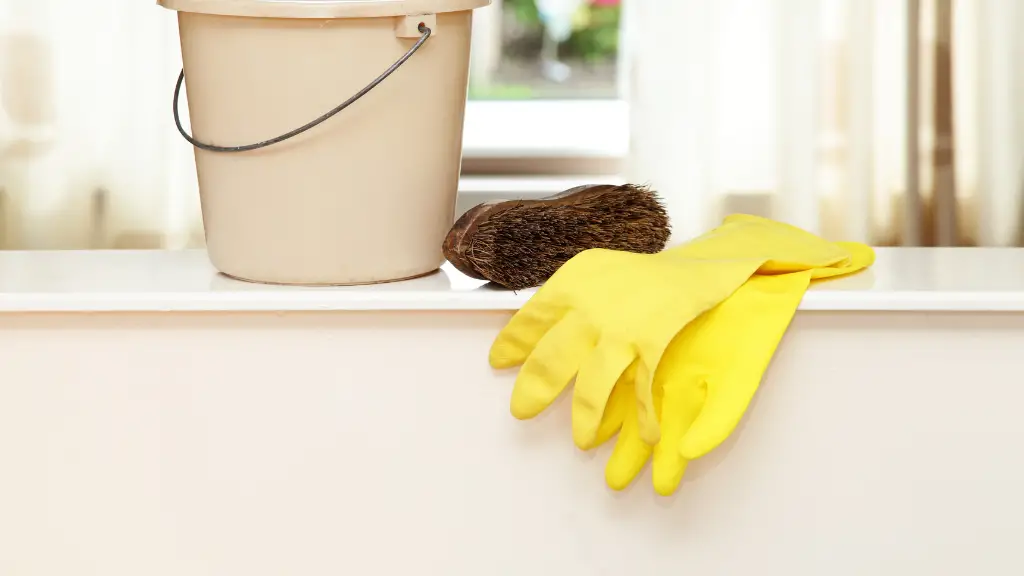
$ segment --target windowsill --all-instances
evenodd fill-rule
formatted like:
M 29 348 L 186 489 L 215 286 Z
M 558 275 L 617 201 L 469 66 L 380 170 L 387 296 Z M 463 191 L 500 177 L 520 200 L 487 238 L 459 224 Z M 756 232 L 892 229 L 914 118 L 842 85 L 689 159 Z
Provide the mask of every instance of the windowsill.
M 473 175 L 465 175 L 460 178 L 459 195 L 470 195 L 476 198 L 499 199 L 528 198 L 537 198 L 558 193 L 577 186 L 592 184 L 621 184 L 626 181 L 620 176 L 595 176 L 579 175 L 561 176 Z
M 464 139 L 464 155 L 467 159 L 490 158 L 622 158 L 628 153 L 629 131 L 629 118 L 628 103 L 620 100 L 536 100 L 532 101 L 471 101 L 467 104 Z

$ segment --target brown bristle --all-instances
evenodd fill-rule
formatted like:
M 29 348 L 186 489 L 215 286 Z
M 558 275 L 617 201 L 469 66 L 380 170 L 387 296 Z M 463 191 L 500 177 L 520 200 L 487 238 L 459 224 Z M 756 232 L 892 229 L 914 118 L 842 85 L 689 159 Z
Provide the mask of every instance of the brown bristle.
M 664 249 L 670 235 L 669 219 L 665 208 L 656 194 L 646 187 L 632 185 L 612 186 L 583 186 L 546 201 L 510 202 L 508 206 L 480 219 L 472 233 L 461 240 L 469 245 L 460 250 L 463 267 L 467 264 L 482 277 L 507 288 L 515 290 L 538 286 L 548 279 L 568 260 L 583 250 L 600 248 L 640 253 L 657 253 Z

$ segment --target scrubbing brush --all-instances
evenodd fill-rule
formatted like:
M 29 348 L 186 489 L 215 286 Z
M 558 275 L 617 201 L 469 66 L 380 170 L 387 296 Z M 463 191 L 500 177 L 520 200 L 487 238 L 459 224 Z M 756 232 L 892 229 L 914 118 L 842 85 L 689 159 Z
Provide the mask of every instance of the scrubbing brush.
M 576 187 L 556 195 L 536 200 L 512 200 L 481 204 L 471 209 L 458 219 L 443 243 L 444 256 L 461 272 L 473 278 L 489 281 L 509 289 L 517 290 L 538 286 L 547 280 L 568 260 L 583 250 L 597 248 L 643 253 L 657 253 L 664 249 L 670 235 L 669 221 L 665 208 L 655 193 L 646 187 L 627 185 L 592 185 Z

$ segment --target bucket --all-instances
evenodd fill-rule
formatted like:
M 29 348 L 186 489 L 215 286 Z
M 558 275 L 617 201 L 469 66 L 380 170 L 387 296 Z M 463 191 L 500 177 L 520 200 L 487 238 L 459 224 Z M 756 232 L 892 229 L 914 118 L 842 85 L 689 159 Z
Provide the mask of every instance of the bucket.
M 174 95 L 174 117 L 180 132 L 194 147 L 207 247 L 212 264 L 222 273 L 243 280 L 274 284 L 339 285 L 377 283 L 411 278 L 435 272 L 443 262 L 442 243 L 453 222 L 461 164 L 463 125 L 468 86 L 472 9 L 488 5 L 491 0 L 157 0 L 160 5 L 178 12 L 183 67 Z M 187 90 L 191 133 L 180 122 L 178 100 L 183 81 Z

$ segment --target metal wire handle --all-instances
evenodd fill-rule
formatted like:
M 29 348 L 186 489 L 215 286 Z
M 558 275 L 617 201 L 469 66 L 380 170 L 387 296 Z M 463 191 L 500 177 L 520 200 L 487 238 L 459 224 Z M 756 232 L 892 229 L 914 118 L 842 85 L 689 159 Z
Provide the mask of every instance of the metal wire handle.
M 422 35 L 409 50 L 383 73 L 368 85 L 344 102 L 325 114 L 301 127 L 274 138 L 252 144 L 240 146 L 217 146 L 200 142 L 186 132 L 181 123 L 179 112 L 179 98 L 184 79 L 184 69 L 179 75 L 174 92 L 173 103 L 173 113 L 176 126 L 180 134 L 191 144 L 199 149 L 216 152 L 244 152 L 263 148 L 289 139 L 305 132 L 331 118 L 361 98 L 387 78 L 407 61 L 427 41 L 431 34 L 431 30 L 423 23 L 419 23 L 418 30 Z

